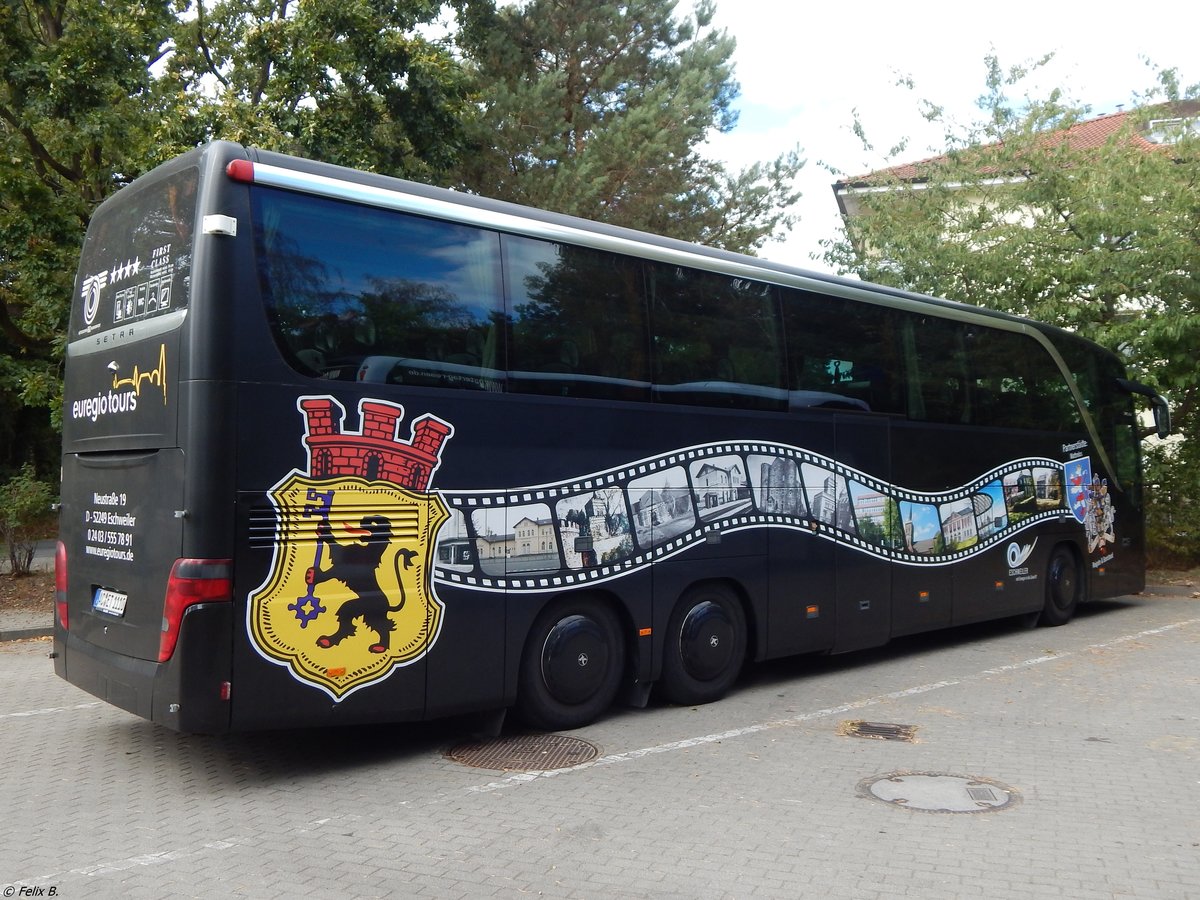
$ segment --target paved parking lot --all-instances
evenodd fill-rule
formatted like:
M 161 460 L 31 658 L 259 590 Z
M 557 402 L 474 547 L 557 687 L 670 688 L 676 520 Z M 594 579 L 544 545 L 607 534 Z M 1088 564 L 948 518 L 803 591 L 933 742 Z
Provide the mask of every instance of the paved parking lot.
M 1200 604 L 1181 591 L 1091 605 L 1067 628 L 1030 631 L 998 622 L 899 642 L 885 649 L 836 657 L 811 657 L 753 667 L 729 699 L 707 707 L 621 710 L 575 735 L 600 747 L 597 761 L 554 773 L 495 772 L 463 766 L 443 754 L 462 737 L 462 723 L 212 737 L 178 736 L 103 705 L 54 677 L 45 640 L 0 644 L 0 798 L 0 886 L 6 896 L 107 897 L 664 897 L 1185 898 L 1200 894 Z M 968 812 L 929 812 L 897 794 L 917 782 L 911 775 L 951 775 L 1005 800 Z M 858 720 L 916 727 L 913 742 L 858 738 L 848 723 Z M 891 789 L 891 803 L 873 791 L 872 783 Z

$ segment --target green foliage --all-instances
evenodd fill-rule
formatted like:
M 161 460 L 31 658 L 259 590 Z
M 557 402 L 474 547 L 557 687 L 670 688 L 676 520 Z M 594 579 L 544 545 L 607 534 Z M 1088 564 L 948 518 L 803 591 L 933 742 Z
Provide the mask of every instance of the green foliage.
M 93 211 L 107 196 L 153 166 L 213 137 L 227 137 L 343 163 L 426 179 L 444 171 L 457 155 L 466 103 L 465 79 L 446 48 L 414 35 L 415 27 L 436 17 L 441 5 L 430 0 L 301 0 L 224 0 L 212 6 L 180 0 L 16 0 L 0 5 L 0 421 L 24 433 L 11 435 L 0 427 L 0 467 L 16 463 L 18 439 L 39 449 L 51 445 L 61 407 L 61 364 L 66 326 L 80 244 Z M 53 456 L 40 451 L 35 455 L 43 472 L 53 471 Z
M 10 573 L 15 576 L 29 575 L 37 539 L 45 532 L 52 520 L 51 502 L 53 494 L 49 485 L 37 479 L 33 466 L 26 464 L 19 473 L 0 486 L 0 538 L 7 544 L 10 566 Z
M 109 193 L 154 162 L 150 124 L 154 105 L 149 68 L 164 47 L 172 17 L 168 2 L 109 3 L 102 0 L 23 0 L 0 5 L 0 412 L 9 419 L 22 407 L 59 409 L 61 345 L 80 242 L 92 210 Z M 49 429 L 48 414 L 39 429 Z
M 1150 566 L 1165 568 L 1194 566 L 1200 558 L 1200 504 L 1196 472 L 1200 466 L 1194 441 L 1191 445 L 1177 446 L 1157 444 L 1149 446 L 1145 457 L 1147 492 L 1147 539 Z
M 874 544 L 883 545 L 885 542 L 885 536 L 883 527 L 874 518 L 863 518 L 858 521 L 858 531 L 859 535 L 862 539 Z
M 983 121 L 962 130 L 947 125 L 947 154 L 909 170 L 879 172 L 866 179 L 874 190 L 854 196 L 862 211 L 847 223 L 844 237 L 826 244 L 826 261 L 865 279 L 1029 316 L 1065 327 L 1123 353 L 1133 377 L 1153 385 L 1171 400 L 1176 428 L 1190 445 L 1200 439 L 1200 312 L 1200 136 L 1194 132 L 1154 149 L 1138 138 L 1151 118 L 1200 113 L 1200 104 L 1163 105 L 1197 97 L 1198 87 L 1181 91 L 1173 71 L 1160 72 L 1159 86 L 1139 98 L 1139 109 L 1097 147 L 1061 140 L 1061 131 L 1091 117 L 1088 108 L 1067 104 L 1057 92 L 1042 100 L 1011 101 L 1007 95 L 1030 71 L 1020 67 L 1005 71 L 993 57 L 987 60 L 987 93 L 979 100 Z M 1191 466 L 1162 482 L 1184 477 L 1190 486 L 1177 497 L 1200 496 L 1200 467 Z M 943 122 L 937 106 L 925 103 L 926 117 Z M 1165 524 L 1180 511 L 1152 510 Z
M 935 535 L 932 546 L 931 553 L 936 556 L 939 556 L 947 553 L 947 544 L 943 533 L 940 531 Z
M 471 127 L 472 153 L 464 160 L 460 180 L 467 189 L 503 199 L 749 253 L 794 221 L 788 210 L 799 196 L 790 185 L 803 163 L 796 151 L 734 174 L 699 152 L 710 133 L 730 130 L 737 120 L 732 105 L 737 93 L 730 61 L 735 41 L 723 31 L 710 28 L 712 5 L 701 2 L 690 19 L 675 20 L 672 0 L 577 0 L 535 0 L 495 10 L 482 5 L 464 11 L 462 40 L 480 99 L 480 115 Z
M 444 177 L 462 149 L 462 125 L 470 116 L 466 78 L 447 45 L 421 36 L 416 29 L 435 20 L 443 6 L 436 0 L 218 0 L 207 4 L 199 0 L 192 5 L 193 16 L 180 18 L 166 77 L 196 101 L 174 128 L 181 139 L 193 145 L 218 137 L 354 167 L 428 181 Z
M 669 0 L 534 2 L 497 10 L 491 0 L 450 0 L 462 30 L 439 39 L 429 35 L 448 5 L 436 0 L 10 0 L 0 10 L 0 472 L 33 458 L 42 474 L 53 472 L 66 326 L 80 244 L 93 211 L 107 196 L 154 166 L 209 139 L 222 138 L 428 182 L 436 182 L 735 249 L 751 250 L 792 221 L 787 209 L 797 196 L 789 184 L 802 163 L 794 152 L 734 175 L 699 153 L 707 135 L 733 126 L 732 38 L 710 27 L 711 9 L 703 3 L 685 23 L 673 20 Z
M 620 542 L 618 546 L 612 548 L 601 555 L 600 561 L 602 565 L 613 562 L 617 562 L 632 555 L 634 551 L 632 544 L 632 539 L 626 534 Z
M 887 546 L 893 548 L 903 547 L 905 543 L 904 525 L 898 502 L 894 499 L 888 498 L 885 504 L 882 526 L 883 543 Z

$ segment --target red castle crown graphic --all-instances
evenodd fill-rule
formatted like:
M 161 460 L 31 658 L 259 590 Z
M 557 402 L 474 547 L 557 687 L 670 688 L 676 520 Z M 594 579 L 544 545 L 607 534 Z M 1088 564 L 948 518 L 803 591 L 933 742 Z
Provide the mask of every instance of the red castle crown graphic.
M 384 401 L 363 399 L 359 404 L 361 433 L 344 432 L 345 407 L 331 397 L 303 397 L 297 401 L 306 418 L 306 433 L 303 440 L 308 452 L 309 474 L 315 478 L 358 476 L 370 481 L 380 480 L 418 492 L 427 492 L 434 471 L 438 468 L 443 443 L 453 432 L 453 427 L 430 414 L 417 419 L 411 424 L 411 442 L 399 440 L 398 429 L 404 410 L 402 406 Z

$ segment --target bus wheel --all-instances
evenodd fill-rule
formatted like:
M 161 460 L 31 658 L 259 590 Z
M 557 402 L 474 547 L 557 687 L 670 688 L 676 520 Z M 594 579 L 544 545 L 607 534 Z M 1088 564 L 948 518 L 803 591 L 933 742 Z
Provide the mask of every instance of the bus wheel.
M 619 687 L 624 666 L 625 652 L 617 619 L 609 607 L 596 598 L 575 598 L 563 603 L 554 604 L 539 615 L 532 628 L 522 657 L 518 686 L 517 713 L 526 724 L 534 728 L 549 731 L 578 728 L 593 721 L 611 705 Z
M 738 599 L 729 588 L 719 585 L 704 585 L 689 590 L 680 599 L 671 614 L 664 646 L 663 668 L 659 684 L 664 698 L 673 703 L 687 705 L 711 702 L 722 698 L 732 686 L 740 672 L 745 658 L 747 639 L 745 615 Z
M 1045 603 L 1039 623 L 1046 626 L 1061 626 L 1070 621 L 1073 616 L 1083 591 L 1083 582 L 1075 555 L 1065 544 L 1056 547 L 1051 557 L 1047 571 Z

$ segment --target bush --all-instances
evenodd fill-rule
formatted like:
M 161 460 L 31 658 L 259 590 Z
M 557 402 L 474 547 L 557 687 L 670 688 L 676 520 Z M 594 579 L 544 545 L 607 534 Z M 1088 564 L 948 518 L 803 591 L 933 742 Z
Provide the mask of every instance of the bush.
M 1153 568 L 1191 568 L 1200 563 L 1200 460 L 1187 458 L 1196 455 L 1186 443 L 1180 446 L 1159 445 L 1149 448 L 1145 457 L 1147 493 L 1146 516 L 1148 561 Z
M 32 465 L 26 464 L 19 472 L 0 487 L 0 538 L 7 544 L 10 566 L 10 573 L 14 576 L 29 575 L 38 538 L 48 530 L 53 520 L 52 504 L 53 493 L 49 485 L 37 479 Z

